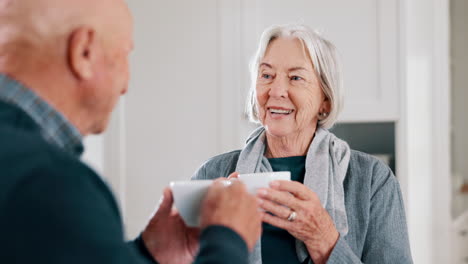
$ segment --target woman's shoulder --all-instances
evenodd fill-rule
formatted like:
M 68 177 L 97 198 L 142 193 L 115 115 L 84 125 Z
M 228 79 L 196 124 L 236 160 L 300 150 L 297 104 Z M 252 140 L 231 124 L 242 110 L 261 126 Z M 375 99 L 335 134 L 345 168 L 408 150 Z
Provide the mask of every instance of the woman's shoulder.
M 200 167 L 191 178 L 192 180 L 199 179 L 197 180 L 204 179 L 213 179 L 221 177 L 228 177 L 231 173 L 235 171 L 237 163 L 241 150 L 236 150 L 224 153 L 213 157 L 209 159 L 204 163 Z
M 378 171 L 382 170 L 386 171 L 390 170 L 389 166 L 385 164 L 385 163 L 374 156 L 360 151 L 355 150 L 351 150 L 350 162 L 350 166 L 356 166 L 362 169 L 367 170 L 378 170 Z
M 373 156 L 369 154 L 354 150 L 351 150 L 351 155 L 346 180 L 349 184 L 354 183 L 362 188 L 367 186 L 370 192 L 374 193 L 383 186 L 389 184 L 391 185 L 398 184 L 397 180 L 389 166 L 382 161 Z
M 229 152 L 228 152 L 217 155 L 207 160 L 206 163 L 207 164 L 223 163 L 227 161 L 234 161 L 237 163 L 241 150 L 234 150 Z

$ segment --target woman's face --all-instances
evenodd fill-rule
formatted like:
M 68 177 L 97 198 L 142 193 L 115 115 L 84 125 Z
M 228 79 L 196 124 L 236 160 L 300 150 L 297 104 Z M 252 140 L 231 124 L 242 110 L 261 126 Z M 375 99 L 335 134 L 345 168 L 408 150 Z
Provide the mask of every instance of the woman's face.
M 277 38 L 270 43 L 263 58 L 260 62 L 256 87 L 258 107 L 259 119 L 262 124 L 270 135 L 280 137 L 297 135 L 309 132 L 313 134 L 315 131 L 319 112 L 329 112 L 329 102 L 326 98 L 321 88 L 313 67 L 312 62 L 306 48 L 298 38 Z

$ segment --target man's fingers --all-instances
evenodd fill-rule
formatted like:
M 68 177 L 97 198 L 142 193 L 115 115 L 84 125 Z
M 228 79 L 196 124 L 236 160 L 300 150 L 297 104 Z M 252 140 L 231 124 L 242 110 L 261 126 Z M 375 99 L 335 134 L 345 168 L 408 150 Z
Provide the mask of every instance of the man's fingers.
M 234 172 L 228 176 L 228 179 L 237 179 L 239 176 L 240 175 L 236 172 Z
M 194 236 L 198 238 L 201 232 L 200 228 L 199 227 L 193 228 L 195 227 L 188 227 L 187 229 L 187 233 L 190 235 Z
M 226 178 L 219 178 L 214 181 L 211 187 L 212 188 L 221 189 L 227 187 L 228 187 L 231 189 L 240 190 L 238 189 L 247 190 L 245 184 L 240 181 L 233 175 L 232 174 L 230 175 L 235 177 L 230 178 L 232 179 Z
M 227 184 L 228 180 L 225 178 L 219 178 L 215 180 L 214 181 L 210 187 L 210 193 L 216 193 L 222 189 L 223 188 L 227 186 Z
M 162 200 L 159 207 L 158 212 L 159 213 L 166 215 L 169 215 L 171 212 L 173 204 L 173 197 L 171 189 L 168 187 L 166 187 L 163 192 L 163 195 Z
M 242 180 L 232 179 L 231 182 L 230 186 L 227 186 L 237 193 L 245 193 L 249 195 L 247 196 L 251 196 L 248 191 L 247 188 L 246 184 L 241 181 Z M 253 195 L 252 197 L 254 197 Z
M 224 182 L 228 180 L 225 178 L 219 178 L 215 180 L 214 180 L 212 184 L 210 185 L 207 193 L 204 199 L 203 203 L 205 206 L 210 205 L 214 205 L 220 194 L 224 188 L 226 184 Z

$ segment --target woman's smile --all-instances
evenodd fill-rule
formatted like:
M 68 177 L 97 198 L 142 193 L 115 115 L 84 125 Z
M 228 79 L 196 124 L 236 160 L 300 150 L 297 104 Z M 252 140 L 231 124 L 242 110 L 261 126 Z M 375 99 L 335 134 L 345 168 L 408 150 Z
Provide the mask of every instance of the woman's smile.
M 293 109 L 292 109 L 281 107 L 271 106 L 273 107 L 267 107 L 267 111 L 266 111 L 269 117 L 270 118 L 274 120 L 281 120 L 288 117 L 293 116 L 292 114 L 296 111 Z

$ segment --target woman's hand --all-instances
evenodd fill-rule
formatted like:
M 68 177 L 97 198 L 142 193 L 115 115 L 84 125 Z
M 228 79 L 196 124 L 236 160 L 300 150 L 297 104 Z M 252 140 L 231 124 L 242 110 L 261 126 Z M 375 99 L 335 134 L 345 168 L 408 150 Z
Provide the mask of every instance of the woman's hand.
M 264 214 L 263 221 L 279 228 L 285 229 L 294 237 L 304 242 L 314 263 L 325 263 L 330 255 L 339 237 L 339 234 L 334 225 L 333 221 L 326 210 L 322 206 L 317 194 L 299 182 L 289 181 L 273 181 L 268 189 L 263 188 L 258 190 L 258 195 L 261 201 L 261 207 L 265 210 L 274 214 Z

